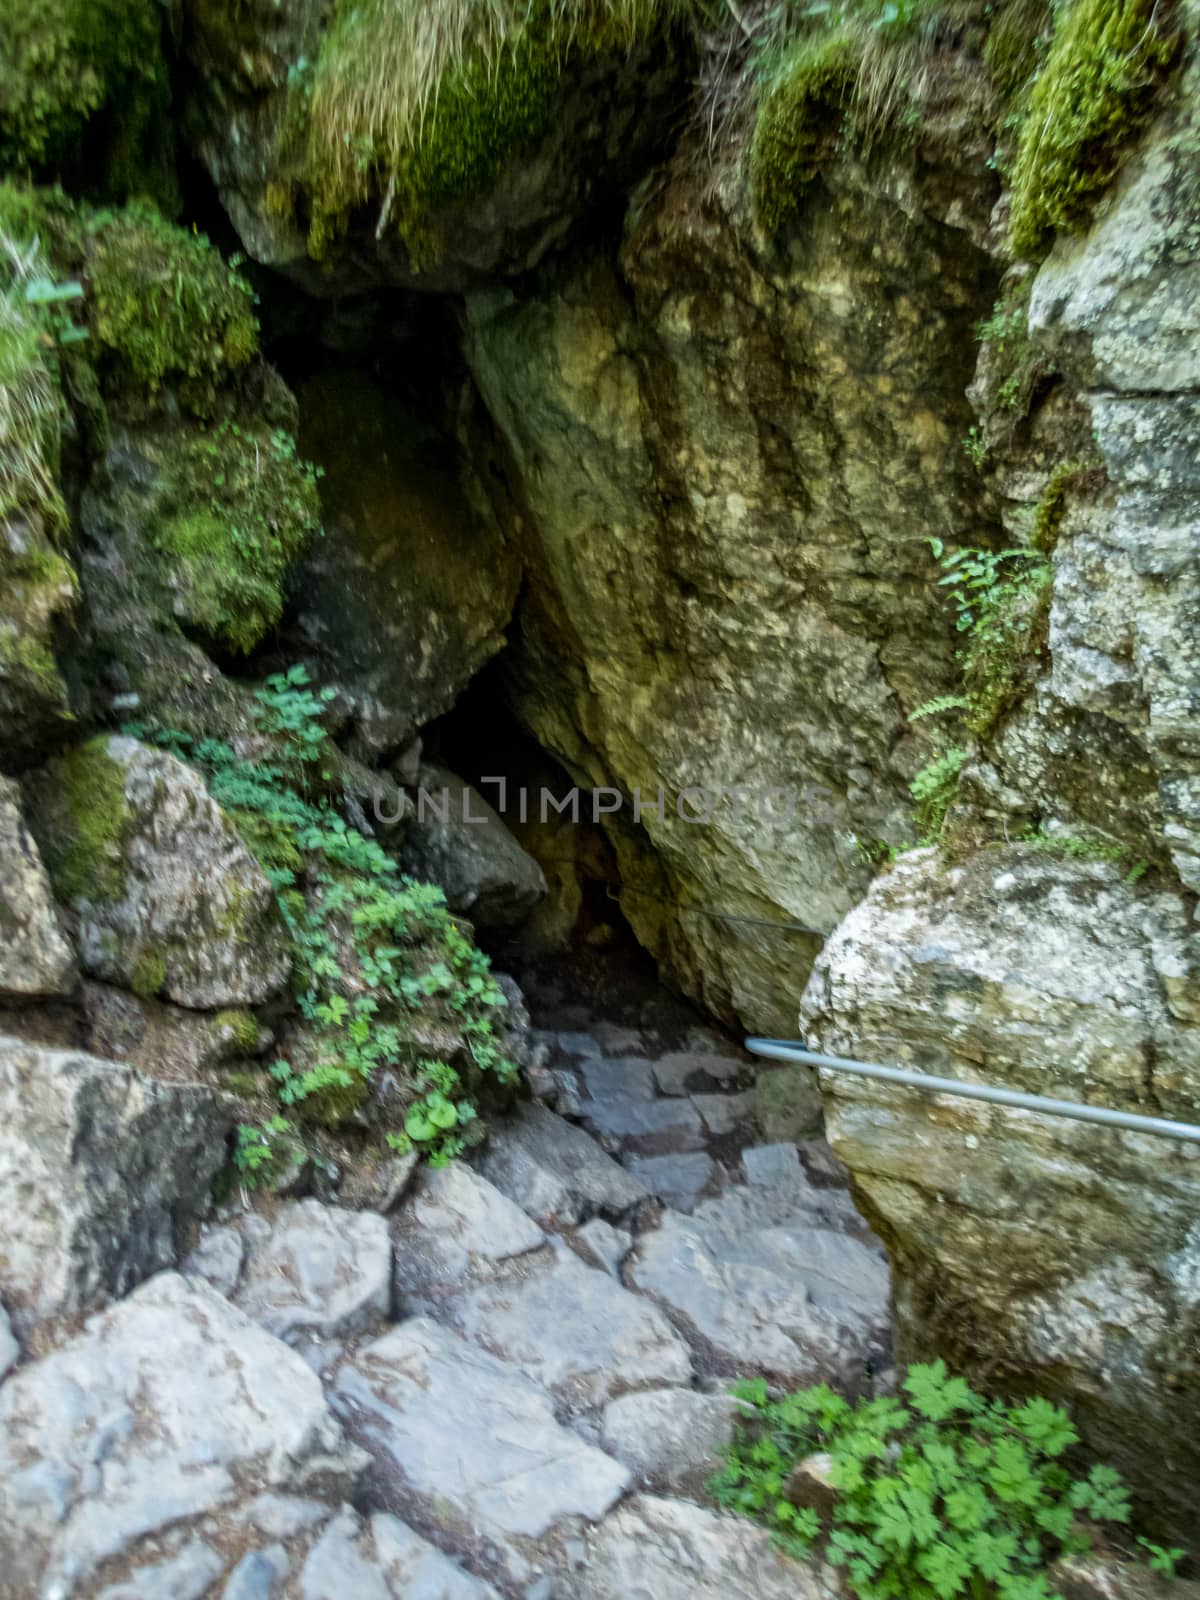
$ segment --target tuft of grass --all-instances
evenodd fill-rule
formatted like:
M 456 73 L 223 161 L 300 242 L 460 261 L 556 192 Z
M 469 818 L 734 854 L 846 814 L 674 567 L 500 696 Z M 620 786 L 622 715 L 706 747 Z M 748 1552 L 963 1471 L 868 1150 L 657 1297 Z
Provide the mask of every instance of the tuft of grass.
M 1168 7 L 1159 0 L 1078 0 L 1060 12 L 1054 38 L 1045 63 L 1033 84 L 1022 123 L 1012 183 L 1011 247 L 1018 257 L 1036 259 L 1055 230 L 1074 231 L 1086 223 L 1095 202 L 1111 184 L 1133 137 L 1152 111 L 1156 90 L 1178 49 L 1178 38 L 1167 26 Z
M 301 105 L 288 117 L 289 130 L 304 126 L 305 162 L 315 193 L 310 245 L 319 256 L 350 210 L 381 194 L 380 228 L 395 223 L 412 246 L 419 243 L 421 216 L 434 206 L 482 189 L 495 177 L 512 149 L 541 137 L 550 125 L 555 89 L 565 61 L 571 54 L 627 51 L 688 13 L 688 0 L 437 0 L 342 0 L 313 69 L 293 76 L 293 97 Z
M 58 387 L 47 362 L 45 317 L 35 299 L 36 285 L 50 281 L 37 237 L 15 237 L 0 223 L 0 520 L 18 511 L 37 511 L 52 530 L 65 526 L 65 511 L 56 481 L 62 411 Z
M 804 191 L 840 147 L 843 133 L 843 120 L 860 64 L 853 40 L 845 34 L 837 33 L 802 40 L 783 59 L 758 115 L 750 153 L 750 184 L 755 215 L 765 232 L 774 235 L 794 211 Z
M 765 65 L 760 75 L 759 101 L 750 151 L 750 186 L 755 215 L 765 232 L 773 235 L 793 213 L 810 183 L 839 152 L 852 144 L 867 152 L 885 136 L 910 130 L 918 124 L 930 82 L 933 30 L 928 26 L 942 10 L 940 0 L 844 0 L 804 10 L 799 31 L 786 44 L 768 35 L 762 47 Z

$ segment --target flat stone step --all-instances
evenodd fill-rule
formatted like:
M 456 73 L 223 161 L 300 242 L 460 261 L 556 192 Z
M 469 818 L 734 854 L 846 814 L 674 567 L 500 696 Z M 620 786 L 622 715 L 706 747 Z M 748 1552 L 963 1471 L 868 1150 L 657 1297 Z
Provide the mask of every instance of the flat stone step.
M 700 1115 L 690 1101 L 681 1099 L 661 1099 L 643 1102 L 621 1102 L 615 1101 L 585 1102 L 582 1109 L 585 1122 L 599 1133 L 618 1143 L 624 1148 L 644 1154 L 662 1154 L 703 1149 L 706 1141 Z
M 488 1145 L 477 1163 L 480 1173 L 538 1223 L 545 1228 L 573 1226 L 597 1214 L 618 1222 L 651 1200 L 647 1188 L 609 1156 L 591 1136 L 537 1103 L 524 1107 L 516 1116 L 490 1123 Z
M 653 1194 L 667 1205 L 684 1212 L 691 1212 L 702 1197 L 716 1192 L 722 1181 L 721 1170 L 706 1152 L 696 1152 L 644 1157 L 629 1157 L 628 1168 Z
M 543 1538 L 567 1518 L 600 1519 L 630 1485 L 629 1470 L 557 1422 L 549 1393 L 514 1367 L 467 1342 L 429 1318 L 406 1320 L 339 1367 L 334 1380 L 335 1402 L 348 1427 L 377 1460 L 380 1491 L 386 1501 L 391 1483 L 397 1499 L 416 1503 L 425 1518 L 445 1530 L 459 1545 L 499 1559 L 514 1573 L 528 1573 L 529 1541 Z
M 699 1204 L 691 1217 L 668 1210 L 658 1230 L 641 1235 L 627 1267 L 628 1281 L 661 1304 L 718 1367 L 730 1373 L 753 1370 L 793 1385 L 860 1377 L 865 1362 L 885 1351 L 889 1324 L 889 1275 L 882 1249 L 821 1223 L 820 1211 L 803 1207 L 787 1210 L 787 1198 L 762 1190 L 735 1189 Z M 810 1191 L 796 1185 L 799 1197 Z
M 660 1092 L 669 1096 L 683 1096 L 693 1092 L 703 1093 L 726 1084 L 735 1084 L 746 1065 L 742 1060 L 733 1056 L 695 1052 L 671 1052 L 654 1061 L 654 1076 Z
M 656 1384 L 687 1383 L 691 1377 L 691 1355 L 662 1312 L 652 1302 L 623 1288 L 609 1273 L 587 1266 L 564 1245 L 518 1262 L 497 1277 L 444 1296 L 437 1305 L 436 1317 L 483 1349 L 513 1365 L 554 1394 L 559 1401 L 577 1410 L 597 1406 L 626 1390 Z

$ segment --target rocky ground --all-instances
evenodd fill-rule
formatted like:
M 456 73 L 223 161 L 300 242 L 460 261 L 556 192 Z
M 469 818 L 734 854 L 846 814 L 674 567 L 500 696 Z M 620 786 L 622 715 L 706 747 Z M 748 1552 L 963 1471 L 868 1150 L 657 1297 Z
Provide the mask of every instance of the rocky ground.
M 85 1323 L 39 1321 L 34 1306 L 11 1307 L 21 1344 L 4 1327 L 0 1437 L 0 1594 L 112 1600 L 423 1597 L 686 1597 L 832 1595 L 832 1576 L 783 1560 L 764 1533 L 713 1511 L 702 1487 L 733 1424 L 730 1377 L 752 1369 L 794 1386 L 823 1378 L 868 1385 L 886 1361 L 888 1272 L 883 1252 L 854 1211 L 837 1164 L 819 1137 L 763 1142 L 784 1114 L 740 1053 L 703 1028 L 664 1050 L 664 1031 L 587 1018 L 588 1026 L 535 1031 L 533 1080 L 572 1120 L 534 1099 L 494 1130 L 475 1162 L 433 1171 L 400 1161 L 372 1211 L 299 1198 L 248 1210 L 239 1198 L 205 1226 L 176 1271 L 162 1271 Z M 41 1214 L 41 1275 L 53 1286 L 58 1265 L 103 1270 L 108 1236 L 162 1224 L 158 1266 L 171 1263 L 168 1197 L 85 1183 Z M 79 1099 L 94 1078 L 154 1100 L 145 1083 L 111 1064 L 8 1042 L 2 1054 L 19 1114 L 21 1072 L 73 1085 L 42 1122 L 80 1129 Z M 168 1128 L 142 1158 L 146 1168 L 194 1159 L 197 1109 L 160 1085 Z M 812 1119 L 811 1097 L 789 1114 Z M 9 1132 L 9 1167 L 21 1159 Z

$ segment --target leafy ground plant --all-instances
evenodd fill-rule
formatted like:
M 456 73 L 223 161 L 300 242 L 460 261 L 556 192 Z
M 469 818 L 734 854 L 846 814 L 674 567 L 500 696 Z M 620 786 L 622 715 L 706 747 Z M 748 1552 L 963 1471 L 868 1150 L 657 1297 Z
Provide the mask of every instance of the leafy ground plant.
M 316 690 L 301 665 L 269 679 L 258 693 L 259 723 L 279 755 L 246 761 L 225 741 L 135 725 L 124 730 L 169 749 L 204 772 L 210 791 L 253 849 L 273 885 L 295 952 L 294 980 L 300 1024 L 264 1078 L 263 1092 L 276 1103 L 271 1116 L 242 1130 L 234 1157 L 244 1182 L 268 1182 L 281 1156 L 294 1150 L 301 1128 L 334 1130 L 368 1098 L 375 1075 L 386 1068 L 401 1085 L 398 1126 L 380 1131 L 397 1152 L 415 1148 L 439 1166 L 461 1152 L 477 1115 L 475 1097 L 486 1078 L 508 1085 L 518 1071 L 500 1048 L 494 1019 L 506 1002 L 485 957 L 449 913 L 441 889 L 405 877 L 381 845 L 346 822 L 338 803 L 335 755 L 320 724 L 328 692 Z M 416 1039 L 430 1020 L 462 1042 L 454 1060 L 431 1059 Z
M 851 1594 L 870 1600 L 1054 1600 L 1048 1571 L 1061 1556 L 1086 1553 L 1092 1546 L 1091 1525 L 1128 1523 L 1130 1502 L 1117 1472 L 1101 1464 L 1076 1477 L 1062 1459 L 1079 1437 L 1067 1413 L 1043 1397 L 1018 1403 L 986 1399 L 939 1362 L 909 1367 L 901 1395 L 851 1403 L 823 1385 L 774 1400 L 763 1380 L 744 1381 L 733 1391 L 745 1409 L 739 1432 L 710 1488 L 718 1502 L 771 1528 L 784 1548 L 798 1556 L 814 1550 L 845 1570 Z M 822 1478 L 831 1488 L 832 1509 L 821 1513 L 794 1487 L 800 1461 L 823 1453 Z M 1154 1549 L 1163 1565 L 1180 1553 Z

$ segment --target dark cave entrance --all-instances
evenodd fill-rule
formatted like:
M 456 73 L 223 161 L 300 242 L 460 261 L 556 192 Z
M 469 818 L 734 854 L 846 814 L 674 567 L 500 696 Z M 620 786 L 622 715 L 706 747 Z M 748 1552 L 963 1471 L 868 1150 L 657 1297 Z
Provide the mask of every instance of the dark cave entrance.
M 379 502 L 393 492 L 397 544 L 404 547 L 412 522 L 429 516 L 428 498 L 449 503 L 471 481 L 460 510 L 490 503 L 492 534 L 473 536 L 487 546 L 520 519 L 511 515 L 520 493 L 503 444 L 471 377 L 462 351 L 460 309 L 452 298 L 388 291 L 324 302 L 259 269 L 265 349 L 299 400 L 299 447 L 328 472 L 324 487 L 346 499 L 347 473 L 338 417 L 354 412 L 361 427 L 363 403 L 378 413 L 369 420 L 371 447 L 356 465 L 355 516 L 370 499 L 376 540 Z M 513 709 L 512 676 L 521 645 L 521 596 L 517 593 L 503 648 L 476 671 L 448 708 L 416 727 L 421 762 L 436 765 L 475 787 L 546 876 L 547 895 L 525 921 L 510 929 L 476 925 L 476 938 L 499 968 L 517 977 L 540 1027 L 579 1028 L 598 1016 L 680 1042 L 708 1017 L 665 984 L 656 962 L 639 942 L 621 907 L 622 884 L 617 852 L 603 826 L 592 818 L 590 791 L 581 781 L 578 818 L 559 813 L 543 796 L 562 802 L 578 781 L 530 732 Z M 282 626 L 248 664 L 255 677 L 307 659 L 319 681 L 338 683 L 345 671 L 360 670 L 373 692 L 388 680 L 345 643 L 364 626 L 354 606 L 374 604 L 371 585 L 354 593 L 356 574 L 325 567 L 351 597 L 340 617 L 324 616 L 316 633 L 305 613 L 323 576 L 321 564 L 298 573 Z M 414 750 L 410 738 L 373 743 L 353 721 L 336 735 L 346 750 L 366 764 L 393 771 L 412 791 Z M 432 539 L 457 540 L 454 527 L 433 521 Z M 330 525 L 327 541 L 341 537 Z

